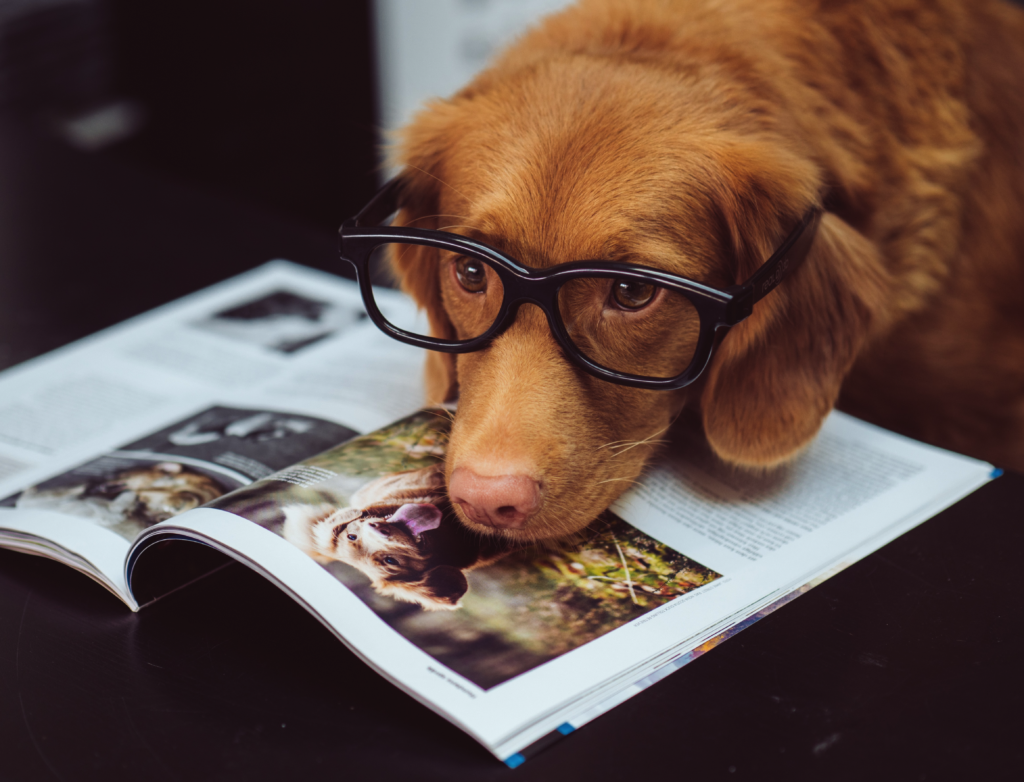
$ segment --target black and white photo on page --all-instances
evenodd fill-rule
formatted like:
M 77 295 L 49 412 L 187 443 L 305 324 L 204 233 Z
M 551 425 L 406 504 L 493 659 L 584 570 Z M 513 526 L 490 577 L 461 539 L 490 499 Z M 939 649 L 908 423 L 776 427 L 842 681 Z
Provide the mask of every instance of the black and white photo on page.
M 357 435 L 352 429 L 318 418 L 281 411 L 214 406 L 126 445 L 27 488 L 0 501 L 0 507 L 46 510 L 90 520 L 131 540 L 144 529 L 209 502 L 222 495 L 260 479 Z
M 362 306 L 354 302 L 327 301 L 282 288 L 223 309 L 191 323 L 192 327 L 233 340 L 254 344 L 285 355 L 295 353 L 326 338 L 339 334 L 366 317 Z

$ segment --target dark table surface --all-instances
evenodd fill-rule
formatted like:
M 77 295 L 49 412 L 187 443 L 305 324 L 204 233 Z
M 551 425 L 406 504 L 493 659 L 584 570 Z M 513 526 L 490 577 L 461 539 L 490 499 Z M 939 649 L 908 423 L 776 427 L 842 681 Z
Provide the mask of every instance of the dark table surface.
M 1024 476 L 1007 474 L 516 769 L 506 769 L 474 741 L 373 673 L 281 591 L 238 565 L 136 614 L 84 577 L 59 564 L 0 550 L 0 780 L 411 779 L 630 780 L 681 779 L 1018 779 L 1023 767 L 1024 630 L 1020 563 L 1024 542 Z M 334 237 L 103 156 L 80 154 L 28 128 L 0 121 L 0 367 L 12 365 L 277 256 L 331 270 L 334 263 Z

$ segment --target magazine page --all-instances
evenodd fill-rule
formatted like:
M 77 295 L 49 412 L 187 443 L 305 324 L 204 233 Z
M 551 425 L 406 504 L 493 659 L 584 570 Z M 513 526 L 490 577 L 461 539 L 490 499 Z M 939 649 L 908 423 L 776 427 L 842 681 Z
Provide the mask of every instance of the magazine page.
M 1002 472 L 989 464 L 919 443 L 834 411 L 811 448 L 799 460 L 774 471 L 755 475 L 719 462 L 695 428 L 678 430 L 672 447 L 637 487 L 620 498 L 614 509 L 651 534 L 693 551 L 729 573 L 740 597 L 737 610 L 662 654 L 612 695 L 573 710 L 558 727 L 566 734 L 638 693 L 965 496 Z M 809 535 L 810 539 L 785 554 L 774 553 Z
M 366 319 L 355 283 L 283 262 L 272 263 L 0 374 L 0 545 L 56 558 L 91 575 L 126 598 L 122 569 L 131 539 L 144 528 L 271 473 L 284 466 L 418 408 L 421 401 L 421 353 L 384 336 Z M 401 294 L 384 294 L 390 318 L 415 319 L 415 306 Z
M 834 411 L 815 441 L 797 460 L 774 471 L 755 474 L 720 463 L 695 428 L 676 430 L 673 444 L 636 487 L 624 495 L 612 508 L 644 532 L 697 555 L 727 575 L 698 597 L 706 606 L 683 608 L 692 595 L 636 623 L 656 625 L 640 634 L 651 646 L 678 638 L 650 660 L 581 698 L 575 705 L 542 724 L 549 733 L 533 730 L 534 745 L 524 744 L 520 735 L 498 750 L 514 766 L 527 754 L 586 723 L 693 660 L 795 598 L 929 518 L 1001 473 L 988 464 L 914 441 Z
M 357 432 L 331 421 L 286 411 L 215 405 L 193 413 L 142 438 L 105 453 L 0 499 L 1 521 L 22 550 L 30 550 L 33 535 L 42 555 L 50 555 L 88 573 L 90 562 L 98 580 L 136 608 L 123 581 L 124 563 L 132 542 L 144 529 L 203 505 L 227 493 L 355 436 Z M 60 546 L 61 554 L 53 556 L 51 542 Z
M 522 749 L 582 723 L 676 665 L 683 657 L 849 558 L 858 557 L 988 480 L 990 466 L 920 445 L 837 414 L 829 419 L 818 443 L 787 468 L 752 479 L 715 463 L 696 440 L 677 444 L 652 474 L 570 545 L 511 549 L 496 539 L 468 532 L 454 517 L 445 497 L 443 461 L 450 416 L 446 410 L 426 410 L 215 500 L 204 509 L 146 530 L 128 566 L 144 569 L 147 545 L 171 538 L 199 538 L 244 561 L 281 586 L 383 674 L 514 764 Z

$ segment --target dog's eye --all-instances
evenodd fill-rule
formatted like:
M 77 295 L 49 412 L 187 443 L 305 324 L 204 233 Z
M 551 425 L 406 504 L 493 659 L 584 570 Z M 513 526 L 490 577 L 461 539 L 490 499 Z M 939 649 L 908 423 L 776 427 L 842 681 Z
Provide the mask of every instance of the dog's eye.
M 643 308 L 650 303 L 657 291 L 656 286 L 638 280 L 618 279 L 613 282 L 612 297 L 616 305 L 627 310 L 635 310 Z
M 347 537 L 349 540 L 353 541 L 357 540 L 357 535 L 353 534 L 348 534 Z
M 395 566 L 399 564 L 397 559 L 391 556 L 387 556 L 383 558 L 383 562 L 388 565 Z
M 482 262 L 464 257 L 459 257 L 455 262 L 456 275 L 460 285 L 467 291 L 473 293 L 483 292 L 487 288 L 486 271 L 485 266 Z

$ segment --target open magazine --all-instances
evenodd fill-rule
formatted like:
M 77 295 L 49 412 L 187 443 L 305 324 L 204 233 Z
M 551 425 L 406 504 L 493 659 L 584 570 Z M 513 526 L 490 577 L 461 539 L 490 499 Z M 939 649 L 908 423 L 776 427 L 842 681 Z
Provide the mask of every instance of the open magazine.
M 681 426 L 669 448 L 643 479 L 570 545 L 517 548 L 470 532 L 457 522 L 445 497 L 443 467 L 452 410 L 418 410 L 421 353 L 380 335 L 366 319 L 354 284 L 279 261 L 12 370 L 0 377 L 0 545 L 60 560 L 93 577 L 137 610 L 231 562 L 242 562 L 278 585 L 384 676 L 473 736 L 511 767 L 676 669 L 812 586 L 948 506 L 994 476 L 991 466 L 892 434 L 839 413 L 832 413 L 815 442 L 789 466 L 757 476 L 718 463 L 698 434 Z M 418 313 L 397 293 L 388 300 L 390 321 L 411 323 Z

